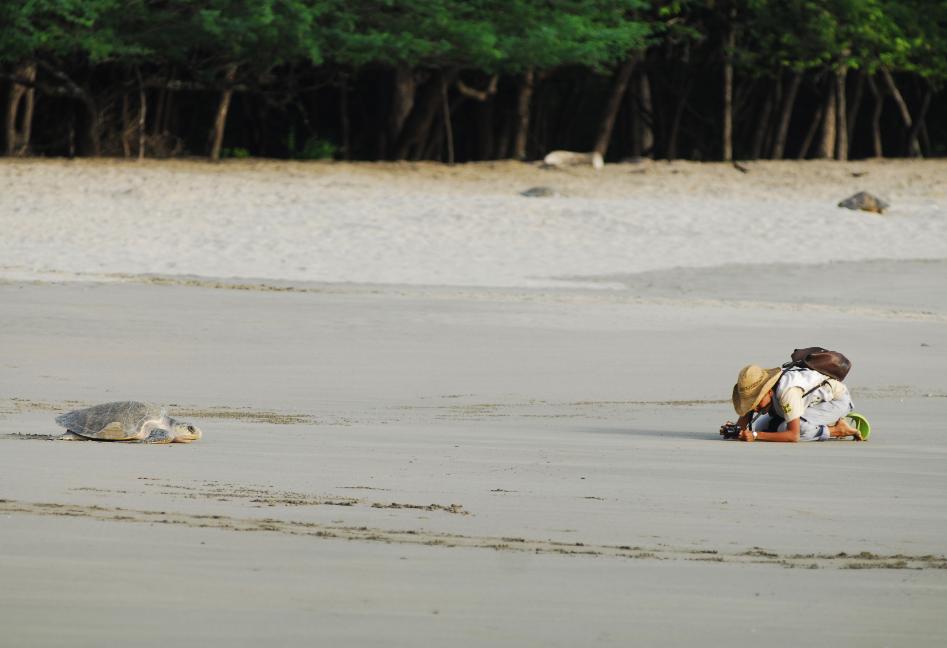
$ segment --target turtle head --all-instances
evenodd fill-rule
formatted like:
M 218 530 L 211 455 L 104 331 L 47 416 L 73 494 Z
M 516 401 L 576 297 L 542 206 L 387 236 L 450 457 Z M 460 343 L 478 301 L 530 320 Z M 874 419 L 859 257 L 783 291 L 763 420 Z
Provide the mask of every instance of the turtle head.
M 174 442 L 185 443 L 201 439 L 202 435 L 202 431 L 197 427 L 187 423 L 179 422 L 175 421 L 171 427 L 171 434 Z

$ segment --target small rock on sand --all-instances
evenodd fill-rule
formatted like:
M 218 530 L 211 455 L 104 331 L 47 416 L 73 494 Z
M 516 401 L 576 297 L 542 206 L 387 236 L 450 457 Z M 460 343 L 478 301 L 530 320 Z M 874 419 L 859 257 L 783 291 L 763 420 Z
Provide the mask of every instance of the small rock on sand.
M 532 187 L 524 191 L 520 192 L 520 195 L 527 197 L 549 197 L 558 195 L 556 191 L 550 187 L 540 186 Z
M 890 206 L 889 204 L 877 197 L 867 192 L 860 192 L 840 202 L 837 206 L 855 210 L 860 210 L 877 213 L 881 213 Z

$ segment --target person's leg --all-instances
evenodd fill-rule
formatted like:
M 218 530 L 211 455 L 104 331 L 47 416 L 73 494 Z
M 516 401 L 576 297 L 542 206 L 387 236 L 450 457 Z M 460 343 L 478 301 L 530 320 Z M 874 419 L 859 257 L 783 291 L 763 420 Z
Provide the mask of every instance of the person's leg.
M 856 430 L 852 428 L 844 421 L 844 417 L 852 411 L 853 407 L 850 397 L 846 393 L 844 397 L 830 401 L 818 403 L 807 408 L 802 416 L 801 437 L 807 437 L 811 440 L 825 440 L 832 437 L 843 437 L 854 436 L 860 438 Z
M 811 409 L 806 410 L 803 416 L 800 420 L 800 428 L 799 441 L 824 441 L 831 438 L 830 430 L 828 425 L 811 421 L 807 417 Z

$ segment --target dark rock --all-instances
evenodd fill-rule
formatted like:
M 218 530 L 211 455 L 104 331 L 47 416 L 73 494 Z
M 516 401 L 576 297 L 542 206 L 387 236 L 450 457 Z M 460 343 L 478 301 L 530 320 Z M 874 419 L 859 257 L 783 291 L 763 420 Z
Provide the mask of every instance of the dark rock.
M 890 206 L 889 204 L 877 197 L 867 192 L 860 192 L 838 203 L 838 206 L 854 210 L 860 210 L 877 213 L 881 213 Z
M 557 192 L 551 188 L 542 186 L 538 186 L 527 189 L 519 194 L 526 197 L 547 197 L 556 196 Z

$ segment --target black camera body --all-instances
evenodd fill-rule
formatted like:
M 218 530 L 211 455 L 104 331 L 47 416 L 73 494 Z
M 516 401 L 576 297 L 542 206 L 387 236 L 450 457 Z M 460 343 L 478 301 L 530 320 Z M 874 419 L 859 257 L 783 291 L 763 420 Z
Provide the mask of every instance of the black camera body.
M 722 438 L 726 440 L 737 439 L 740 433 L 740 428 L 737 424 L 733 423 L 728 423 L 720 427 L 720 434 Z

